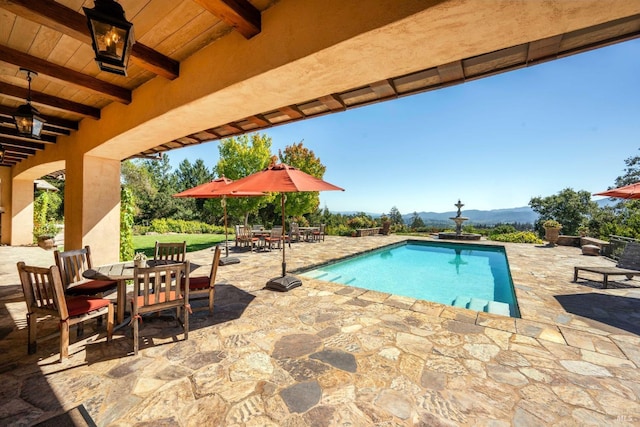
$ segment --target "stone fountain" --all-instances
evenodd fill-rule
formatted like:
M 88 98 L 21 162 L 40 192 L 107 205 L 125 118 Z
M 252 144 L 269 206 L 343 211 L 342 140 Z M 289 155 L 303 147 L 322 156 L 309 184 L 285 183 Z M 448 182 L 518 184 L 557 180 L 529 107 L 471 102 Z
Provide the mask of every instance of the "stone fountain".
M 457 206 L 457 215 L 449 218 L 456 223 L 456 228 L 455 232 L 440 232 L 437 237 L 440 239 L 467 240 L 480 240 L 481 236 L 480 234 L 470 233 L 464 233 L 462 230 L 462 224 L 470 218 L 461 216 L 461 207 L 465 205 L 458 199 L 458 203 L 453 206 Z

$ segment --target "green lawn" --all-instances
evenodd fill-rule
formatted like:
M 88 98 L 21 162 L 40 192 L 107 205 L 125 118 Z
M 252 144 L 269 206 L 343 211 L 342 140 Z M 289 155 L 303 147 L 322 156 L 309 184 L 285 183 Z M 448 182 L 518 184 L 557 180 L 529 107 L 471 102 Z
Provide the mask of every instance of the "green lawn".
M 178 242 L 187 241 L 187 252 L 191 252 L 209 248 L 219 243 L 224 241 L 224 234 L 166 234 L 164 235 L 134 235 L 133 240 L 134 252 L 143 252 L 148 258 L 153 258 L 155 249 L 155 242 Z M 229 238 L 231 239 L 234 235 L 230 233 Z

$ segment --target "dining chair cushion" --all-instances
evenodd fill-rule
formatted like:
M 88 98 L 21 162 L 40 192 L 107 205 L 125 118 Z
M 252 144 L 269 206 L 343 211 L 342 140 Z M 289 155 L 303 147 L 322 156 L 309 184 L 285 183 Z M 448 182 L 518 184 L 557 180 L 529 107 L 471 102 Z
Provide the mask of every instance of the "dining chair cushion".
M 77 285 L 72 285 L 68 287 L 65 293 L 69 295 L 91 295 L 100 294 L 108 291 L 113 289 L 117 285 L 117 281 L 103 280 L 88 280 L 90 281 L 82 282 Z
M 94 297 L 88 297 L 78 296 L 76 297 L 66 298 L 67 307 L 69 316 L 77 316 L 91 312 L 108 306 L 111 302 L 106 299 Z
M 166 301 L 166 296 L 165 292 L 160 292 L 158 296 L 160 296 L 156 302 L 156 294 L 149 294 L 149 304 L 161 303 Z M 137 297 L 138 306 L 145 306 L 144 296 L 142 295 Z M 178 298 L 176 294 L 175 291 L 169 291 L 169 301 L 172 301 Z
M 189 277 L 189 286 L 190 290 L 197 290 L 209 288 L 210 284 L 210 278 L 207 276 L 201 276 L 197 277 Z M 184 289 L 184 284 L 185 282 L 184 277 L 181 282 L 181 289 Z

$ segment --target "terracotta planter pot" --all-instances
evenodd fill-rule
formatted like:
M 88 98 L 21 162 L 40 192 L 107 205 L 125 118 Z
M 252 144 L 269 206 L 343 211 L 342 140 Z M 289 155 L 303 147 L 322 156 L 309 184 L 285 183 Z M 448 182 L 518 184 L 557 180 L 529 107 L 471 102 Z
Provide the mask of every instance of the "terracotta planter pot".
M 49 250 L 54 249 L 55 245 L 55 240 L 51 237 L 46 236 L 42 236 L 37 238 L 37 242 L 38 246 L 46 250 Z

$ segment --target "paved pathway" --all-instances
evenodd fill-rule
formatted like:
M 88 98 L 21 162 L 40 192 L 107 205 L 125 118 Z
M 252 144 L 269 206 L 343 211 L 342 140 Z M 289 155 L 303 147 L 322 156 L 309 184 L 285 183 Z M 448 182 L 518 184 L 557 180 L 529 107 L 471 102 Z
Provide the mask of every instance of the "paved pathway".
M 640 297 L 639 280 L 615 282 L 613 289 L 599 290 L 594 282 L 571 283 L 574 265 L 613 265 L 607 259 L 582 256 L 578 248 L 507 244 L 507 253 L 523 319 L 508 318 L 305 278 L 303 286 L 282 294 L 263 289 L 265 282 L 280 272 L 281 252 L 236 254 L 242 262 L 221 267 L 213 317 L 205 311 L 192 314 L 189 341 L 183 341 L 181 331 L 173 322 L 162 319 L 145 319 L 140 332 L 144 337 L 139 356 L 133 357 L 130 328 L 117 330 L 113 343 L 107 344 L 102 333 L 71 344 L 71 358 L 58 363 L 56 339 L 40 344 L 36 355 L 27 356 L 24 305 L 14 272 L 16 257 L 49 266 L 53 255 L 38 248 L 0 248 L 0 313 L 0 425 L 30 425 L 82 404 L 99 426 L 166 425 L 292 426 L 515 425 L 640 425 Z M 324 243 L 295 243 L 287 252 L 288 271 L 402 240 L 399 236 L 347 238 L 328 236 Z M 188 254 L 205 272 L 213 252 L 206 250 Z M 52 329 L 48 322 L 40 322 L 44 331 Z

